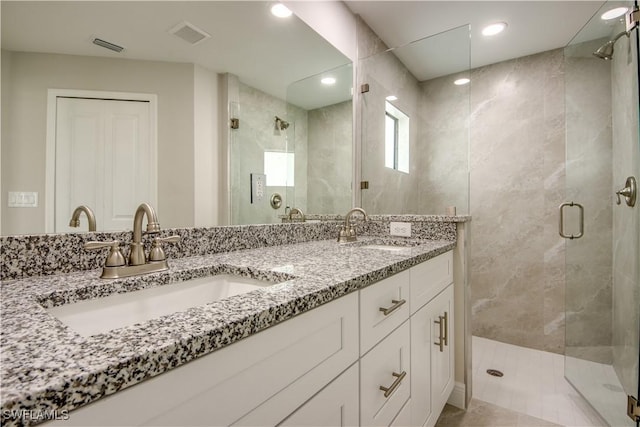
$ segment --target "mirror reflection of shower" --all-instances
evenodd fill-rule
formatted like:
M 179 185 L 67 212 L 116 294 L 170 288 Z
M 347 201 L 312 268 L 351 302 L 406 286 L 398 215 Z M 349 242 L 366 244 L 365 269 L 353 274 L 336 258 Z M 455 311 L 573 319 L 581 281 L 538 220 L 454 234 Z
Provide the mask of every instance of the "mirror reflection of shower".
M 630 38 L 630 31 L 623 31 L 615 36 L 612 40 L 610 40 L 603 45 L 594 52 L 593 51 L 593 55 L 597 57 L 608 61 L 613 58 L 614 48 L 615 43 L 619 39 L 624 35 Z
M 282 119 L 277 116 L 275 116 L 275 118 L 274 135 L 279 136 L 281 133 L 281 131 L 285 130 L 289 127 L 290 123 Z

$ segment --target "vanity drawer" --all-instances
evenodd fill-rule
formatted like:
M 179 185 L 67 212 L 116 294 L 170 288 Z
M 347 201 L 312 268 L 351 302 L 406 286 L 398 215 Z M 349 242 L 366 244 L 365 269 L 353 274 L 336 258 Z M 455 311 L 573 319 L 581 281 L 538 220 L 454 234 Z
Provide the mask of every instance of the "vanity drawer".
M 410 396 L 410 328 L 408 320 L 376 346 L 365 356 L 361 360 L 361 382 L 360 392 L 361 402 L 360 407 L 361 413 L 360 420 L 362 426 L 389 426 L 396 418 Z M 386 393 L 381 387 L 388 389 Z
M 410 272 L 404 271 L 360 290 L 360 354 L 363 355 L 401 324 L 409 318 Z
M 410 291 L 410 302 L 411 314 L 414 313 L 437 295 L 451 283 L 453 282 L 453 251 L 450 251 L 415 266 L 410 269 L 410 280 L 411 284 Z

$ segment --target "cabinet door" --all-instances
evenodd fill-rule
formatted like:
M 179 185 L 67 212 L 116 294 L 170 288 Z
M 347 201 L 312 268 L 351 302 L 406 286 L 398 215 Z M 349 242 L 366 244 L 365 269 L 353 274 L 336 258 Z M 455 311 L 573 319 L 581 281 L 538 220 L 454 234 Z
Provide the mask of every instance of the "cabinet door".
M 435 425 L 438 417 L 452 392 L 454 384 L 454 342 L 453 286 L 452 284 L 427 305 L 432 316 L 431 321 L 432 335 L 435 339 L 431 348 L 431 386 L 432 412 L 427 422 L 428 426 Z
M 357 362 L 346 371 L 333 381 L 281 423 L 280 426 L 325 426 L 329 427 L 346 426 L 357 426 L 359 423 L 358 404 L 359 368 Z
M 411 426 L 423 426 L 432 413 L 431 391 L 431 356 L 434 343 L 437 342 L 439 330 L 435 330 L 435 335 L 434 337 L 433 319 L 436 314 L 429 304 L 419 310 L 412 316 L 410 321 L 411 329 L 411 372 L 412 376 L 411 381 Z
M 362 426 L 389 426 L 410 397 L 410 329 L 408 320 L 378 344 L 361 359 L 360 392 L 360 409 L 361 413 L 360 420 Z
M 411 414 L 411 422 L 413 426 L 434 425 L 454 386 L 453 317 L 453 285 L 450 285 L 425 306 L 416 312 L 411 318 Z
M 414 425 L 411 421 L 411 415 L 410 411 L 411 405 L 411 399 L 409 399 L 389 427 L 413 427 Z

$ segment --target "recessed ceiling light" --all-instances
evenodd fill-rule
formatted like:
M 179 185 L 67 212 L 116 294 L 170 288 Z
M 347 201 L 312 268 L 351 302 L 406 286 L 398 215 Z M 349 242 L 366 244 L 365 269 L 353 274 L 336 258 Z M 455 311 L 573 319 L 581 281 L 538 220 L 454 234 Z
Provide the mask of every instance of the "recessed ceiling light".
M 280 3 L 275 3 L 271 8 L 271 12 L 273 15 L 277 17 L 282 18 L 290 17 L 292 14 L 291 10 L 290 10 L 284 5 Z
M 325 85 L 332 85 L 336 83 L 336 79 L 333 77 L 325 77 L 321 79 L 321 83 Z
M 468 78 L 460 78 L 454 81 L 455 86 L 456 85 L 465 85 L 469 83 L 470 81 L 470 79 Z
M 393 95 L 389 95 L 391 96 L 387 96 L 386 99 L 388 101 L 394 101 L 398 100 L 397 96 Z
M 613 9 L 612 9 L 605 12 L 601 15 L 601 19 L 606 20 L 614 19 L 619 17 L 627 13 L 628 9 L 627 7 L 618 7 Z
M 483 28 L 482 33 L 485 36 L 492 36 L 498 34 L 504 30 L 507 26 L 507 23 L 503 22 L 499 22 L 487 26 Z

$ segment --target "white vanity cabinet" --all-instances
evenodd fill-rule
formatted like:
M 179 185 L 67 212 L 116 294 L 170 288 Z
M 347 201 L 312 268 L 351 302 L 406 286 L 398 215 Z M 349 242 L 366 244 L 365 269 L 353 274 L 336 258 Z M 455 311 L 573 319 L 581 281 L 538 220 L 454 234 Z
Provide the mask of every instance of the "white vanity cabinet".
M 406 320 L 402 325 L 377 345 L 360 360 L 360 406 L 361 414 L 360 421 L 362 426 L 389 426 L 406 403 L 410 396 L 410 324 Z
M 448 252 L 235 343 L 71 412 L 69 420 L 44 423 L 48 425 L 144 425 L 167 426 L 181 425 L 288 426 L 429 426 L 434 425 L 454 385 L 452 252 Z
M 287 427 L 306 426 L 321 427 L 357 426 L 359 422 L 359 378 L 358 365 L 356 362 L 347 370 L 286 419 L 278 426 Z
M 277 425 L 358 360 L 358 293 L 354 292 L 217 351 L 71 412 L 69 420 L 50 423 L 46 425 L 114 426 L 239 425 Z M 352 389 L 357 400 L 357 387 Z M 316 413 L 324 412 L 321 407 Z
M 406 270 L 360 290 L 360 426 L 389 426 L 409 399 L 410 393 L 410 330 L 408 321 L 410 312 L 410 271 Z
M 411 299 L 414 303 L 414 295 L 429 296 L 421 301 L 424 305 L 412 304 L 411 327 L 411 426 L 434 426 L 454 387 L 454 311 L 452 265 L 452 257 L 450 252 L 416 266 L 411 271 Z
M 453 252 L 448 252 L 360 290 L 360 403 L 360 425 L 365 426 L 413 426 L 434 425 L 454 386 L 453 317 Z M 390 389 L 387 398 L 379 387 Z

